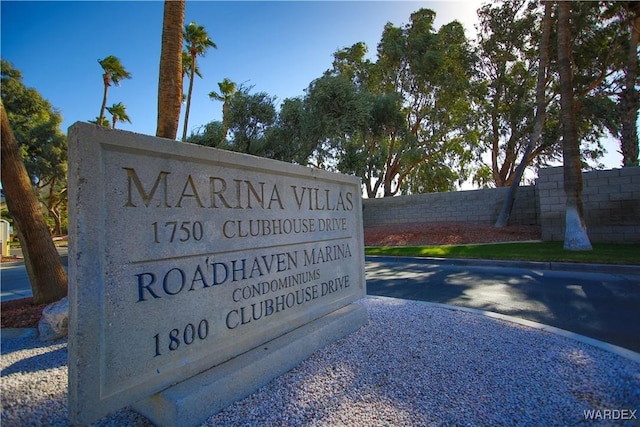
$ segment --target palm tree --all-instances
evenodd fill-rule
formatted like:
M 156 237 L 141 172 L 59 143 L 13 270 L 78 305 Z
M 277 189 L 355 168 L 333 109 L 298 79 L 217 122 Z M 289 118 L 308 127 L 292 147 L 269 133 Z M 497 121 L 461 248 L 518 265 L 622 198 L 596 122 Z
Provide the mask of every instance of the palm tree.
M 104 118 L 104 112 L 106 107 L 108 87 L 113 83 L 118 87 L 121 80 L 131 78 L 131 74 L 126 70 L 117 57 L 111 55 L 98 61 L 104 71 L 103 77 L 104 91 L 102 104 L 98 118 L 98 123 L 102 123 Z
M 204 56 L 206 51 L 210 47 L 217 48 L 216 44 L 210 40 L 206 31 L 202 25 L 198 25 L 194 22 L 192 22 L 185 27 L 183 36 L 186 43 L 186 48 L 190 56 L 191 60 L 190 81 L 188 90 L 183 133 L 182 140 L 185 140 L 188 126 L 188 121 L 190 109 L 190 105 L 193 87 L 195 71 L 197 67 L 196 56 Z
M 202 75 L 198 67 L 193 68 L 193 62 L 192 58 L 190 54 L 187 50 L 182 50 L 182 73 L 183 79 L 186 73 L 190 77 L 193 69 L 193 73 L 202 79 Z M 185 95 L 182 97 L 186 99 Z
M 228 119 L 229 103 L 234 93 L 236 92 L 237 88 L 235 83 L 226 77 L 223 81 L 218 83 L 220 94 L 214 91 L 210 92 L 209 95 L 210 99 L 214 100 L 223 101 L 223 118 L 222 120 L 223 126 L 222 132 L 225 139 L 229 128 Z
M 104 116 L 101 122 L 99 121 L 99 117 L 97 117 L 93 120 L 90 120 L 88 121 L 89 123 L 98 124 L 104 127 L 111 127 L 109 120 L 105 117 Z
M 0 157 L 1 163 L 0 168 L 1 174 L 0 178 L 2 182 L 7 204 L 15 223 L 22 246 L 26 269 L 31 285 L 35 305 L 55 302 L 67 295 L 67 275 L 54 244 L 42 214 L 40 204 L 33 190 L 32 183 L 20 154 L 18 145 L 14 137 L 3 103 L 0 100 Z
M 591 250 L 592 246 L 589 240 L 583 215 L 583 209 L 581 197 L 582 189 L 581 161 L 579 147 L 579 140 L 576 121 L 571 54 L 572 50 L 570 24 L 571 2 L 558 1 L 558 70 L 560 78 L 561 114 L 563 142 L 564 189 L 566 196 L 565 231 L 564 248 L 570 250 Z
M 112 115 L 112 128 L 115 128 L 117 121 L 132 123 L 130 119 L 126 112 L 126 106 L 121 102 L 118 103 L 114 104 L 110 107 L 107 107 L 107 111 Z
M 161 56 L 160 60 L 158 90 L 158 108 L 156 136 L 165 138 L 176 139 L 178 129 L 182 98 L 183 84 L 183 69 L 182 56 L 183 35 L 182 28 L 184 24 L 185 0 L 165 0 L 164 9 Z
M 193 67 L 193 61 L 191 56 L 189 52 L 183 49 L 182 54 L 182 76 L 184 81 L 184 75 L 191 76 L 193 70 L 193 74 L 198 76 L 198 77 L 202 78 L 202 75 L 198 66 Z M 186 103 L 187 95 L 183 93 L 181 97 L 181 103 Z

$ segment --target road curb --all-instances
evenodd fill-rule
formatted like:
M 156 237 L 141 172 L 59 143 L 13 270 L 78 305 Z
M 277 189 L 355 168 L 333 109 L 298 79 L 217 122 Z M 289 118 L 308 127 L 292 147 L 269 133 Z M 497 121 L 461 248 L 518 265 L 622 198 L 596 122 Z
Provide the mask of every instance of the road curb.
M 38 336 L 37 328 L 0 328 L 0 339 L 13 339 L 34 338 Z
M 24 265 L 25 262 L 24 259 L 19 259 L 15 261 L 11 261 L 1 262 L 0 264 L 0 268 L 5 267 L 11 267 Z M 68 255 L 66 254 L 62 254 L 64 255 L 60 255 L 60 259 L 64 266 L 68 266 Z
M 0 268 L 5 267 L 10 267 L 15 266 L 24 265 L 24 260 L 20 260 L 16 261 L 12 261 L 2 262 L 0 264 Z
M 506 321 L 561 336 L 589 345 L 625 358 L 640 364 L 640 353 L 628 349 L 569 331 L 552 326 L 516 317 L 488 311 L 472 308 L 456 306 L 446 304 L 415 300 L 410 301 L 430 306 L 442 308 L 454 311 L 469 313 Z M 389 297 L 368 295 L 367 298 L 377 299 L 400 300 L 402 299 Z

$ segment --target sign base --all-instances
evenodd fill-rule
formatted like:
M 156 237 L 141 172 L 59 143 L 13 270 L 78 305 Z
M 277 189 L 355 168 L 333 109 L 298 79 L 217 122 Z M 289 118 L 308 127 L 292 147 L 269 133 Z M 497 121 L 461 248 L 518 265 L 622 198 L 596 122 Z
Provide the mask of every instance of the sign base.
M 196 426 L 235 401 L 247 396 L 276 377 L 285 373 L 299 364 L 320 348 L 355 331 L 367 323 L 368 318 L 366 308 L 358 304 L 351 304 L 324 316 L 208 370 L 138 402 L 132 405 L 133 409 L 145 416 L 158 426 Z

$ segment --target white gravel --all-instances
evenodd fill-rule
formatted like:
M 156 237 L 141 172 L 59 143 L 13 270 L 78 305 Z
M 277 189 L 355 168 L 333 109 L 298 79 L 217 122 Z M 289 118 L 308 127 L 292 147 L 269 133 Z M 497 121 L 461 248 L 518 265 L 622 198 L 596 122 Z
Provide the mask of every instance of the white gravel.
M 358 331 L 318 351 L 297 367 L 207 420 L 204 425 L 255 426 L 401 426 L 594 425 L 594 421 L 585 419 L 585 411 L 601 411 L 600 416 L 631 416 L 640 417 L 640 364 L 624 357 L 554 334 L 477 314 L 450 310 L 405 300 L 369 298 L 361 302 L 369 309 L 370 322 Z M 66 340 L 44 345 L 32 338 L 2 339 L 1 380 L 2 426 L 47 425 L 67 425 L 67 357 Z M 99 421 L 96 425 L 131 426 L 150 425 L 149 421 L 131 410 L 123 409 Z M 595 425 L 639 425 L 637 420 L 599 420 Z

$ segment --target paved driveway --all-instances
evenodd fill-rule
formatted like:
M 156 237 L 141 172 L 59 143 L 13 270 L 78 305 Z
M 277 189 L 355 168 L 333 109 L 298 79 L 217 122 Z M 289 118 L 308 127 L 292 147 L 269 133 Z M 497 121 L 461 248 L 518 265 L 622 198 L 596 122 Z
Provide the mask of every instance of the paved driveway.
M 591 268 L 597 271 L 561 271 L 545 269 L 545 264 L 528 263 L 480 262 L 463 265 L 447 260 L 443 261 L 409 258 L 366 257 L 367 294 L 448 304 L 491 311 L 526 319 L 560 328 L 640 352 L 640 269 L 610 270 Z

